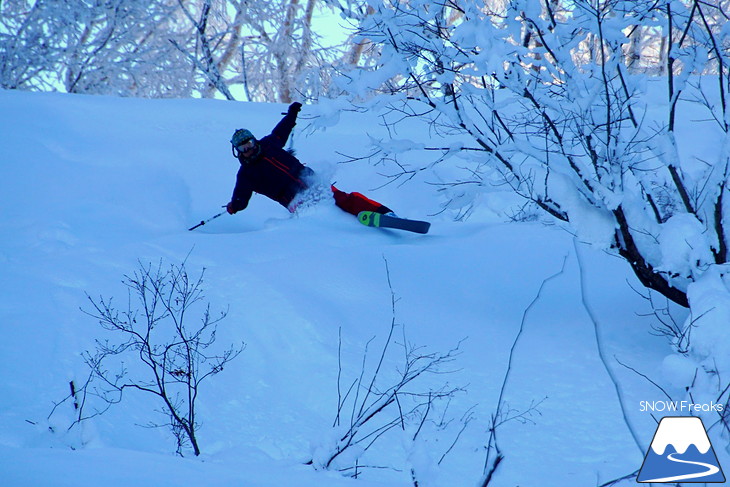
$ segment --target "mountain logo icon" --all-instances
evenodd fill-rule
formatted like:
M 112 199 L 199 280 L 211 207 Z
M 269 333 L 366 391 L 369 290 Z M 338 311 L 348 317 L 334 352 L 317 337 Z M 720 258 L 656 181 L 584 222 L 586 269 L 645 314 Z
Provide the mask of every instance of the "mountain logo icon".
M 697 417 L 683 416 L 681 417 L 664 417 L 660 421 L 637 478 L 637 483 L 668 483 L 673 482 L 694 483 L 722 483 L 726 480 L 708 436 L 702 420 Z

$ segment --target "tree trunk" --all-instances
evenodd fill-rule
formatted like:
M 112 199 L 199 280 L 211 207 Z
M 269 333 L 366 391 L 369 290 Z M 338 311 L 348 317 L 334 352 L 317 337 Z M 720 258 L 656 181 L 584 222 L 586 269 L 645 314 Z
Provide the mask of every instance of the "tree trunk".
M 616 238 L 619 253 L 623 258 L 627 260 L 638 279 L 644 286 L 658 292 L 677 304 L 684 307 L 690 307 L 686 293 L 674 287 L 668 282 L 667 278 L 657 272 L 650 263 L 648 263 L 637 247 L 630 230 L 628 222 L 622 207 L 620 206 L 613 212 L 619 225 Z

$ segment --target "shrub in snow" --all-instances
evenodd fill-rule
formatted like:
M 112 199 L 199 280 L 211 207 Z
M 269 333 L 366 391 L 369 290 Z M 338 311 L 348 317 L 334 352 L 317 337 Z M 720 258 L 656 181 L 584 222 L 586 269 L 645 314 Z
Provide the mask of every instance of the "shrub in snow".
M 409 343 L 403 330 L 401 343 L 397 343 L 395 334 L 399 327 L 395 320 L 395 296 L 391 287 L 393 316 L 388 336 L 374 359 L 368 354 L 372 338 L 366 346 L 361 369 L 353 380 L 346 384 L 340 359 L 337 387 L 337 410 L 331 430 L 312 447 L 311 458 L 307 463 L 319 469 L 338 470 L 356 478 L 364 468 L 403 467 L 393 458 L 388 458 L 388 465 L 373 465 L 366 454 L 380 444 L 388 443 L 383 438 L 398 438 L 396 432 L 400 431 L 406 439 L 404 450 L 409 451 L 401 461 L 411 464 L 411 474 L 415 483 L 418 473 L 429 470 L 424 465 L 424 455 L 419 454 L 420 435 L 426 427 L 439 431 L 445 428 L 447 421 L 442 418 L 447 414 L 443 405 L 461 389 L 442 383 L 435 388 L 427 380 L 428 375 L 447 373 L 446 366 L 454 361 L 459 347 L 443 352 L 428 352 Z M 442 417 L 440 421 L 433 420 L 440 408 Z M 388 367 L 393 362 L 397 363 L 395 373 Z M 469 414 L 461 423 L 469 423 Z
M 243 350 L 243 345 L 215 352 L 212 348 L 216 340 L 217 325 L 225 316 L 225 311 L 216 317 L 210 316 L 210 304 L 203 304 L 203 270 L 198 277 L 189 276 L 184 263 L 164 267 L 161 261 L 157 266 L 141 264 L 133 274 L 125 276 L 123 281 L 129 295 L 123 308 L 116 308 L 111 298 L 88 298 L 93 308 L 89 313 L 110 335 L 97 341 L 96 350 L 83 354 L 90 369 L 89 381 L 75 394 L 83 397 L 78 408 L 78 422 L 102 413 L 109 407 L 122 401 L 125 392 L 141 392 L 155 397 L 160 412 L 166 417 L 165 421 L 153 425 L 169 427 L 177 442 L 177 450 L 180 455 L 185 447 L 191 447 L 196 456 L 200 454 L 197 433 L 200 423 L 196 407 L 201 385 L 220 371 Z M 197 322 L 193 321 L 195 311 L 201 312 Z

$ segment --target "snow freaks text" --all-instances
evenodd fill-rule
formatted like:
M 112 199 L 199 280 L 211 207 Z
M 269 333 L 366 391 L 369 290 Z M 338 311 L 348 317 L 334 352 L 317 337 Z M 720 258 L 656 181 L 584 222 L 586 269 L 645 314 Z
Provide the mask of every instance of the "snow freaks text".
M 659 401 L 640 401 L 640 412 L 676 412 L 681 413 L 718 412 L 722 412 L 725 408 L 723 404 L 714 402 L 706 403 L 693 403 L 689 401 L 674 401 L 663 400 Z

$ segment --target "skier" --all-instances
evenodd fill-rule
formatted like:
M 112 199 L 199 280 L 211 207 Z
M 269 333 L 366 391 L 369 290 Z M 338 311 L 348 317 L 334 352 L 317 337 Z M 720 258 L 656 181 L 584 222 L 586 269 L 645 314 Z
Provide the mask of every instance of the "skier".
M 234 214 L 246 208 L 254 192 L 262 194 L 279 203 L 293 213 L 301 202 L 303 192 L 309 189 L 316 181 L 314 171 L 300 162 L 291 152 L 283 149 L 296 123 L 297 116 L 302 107 L 301 103 L 295 102 L 290 105 L 286 114 L 269 135 L 257 140 L 248 129 L 237 129 L 230 140 L 233 154 L 240 163 L 235 186 L 231 201 L 225 206 L 228 214 Z M 356 216 L 363 212 L 372 212 L 380 215 L 392 213 L 391 209 L 356 192 L 348 193 L 330 185 L 336 205 L 343 210 Z

